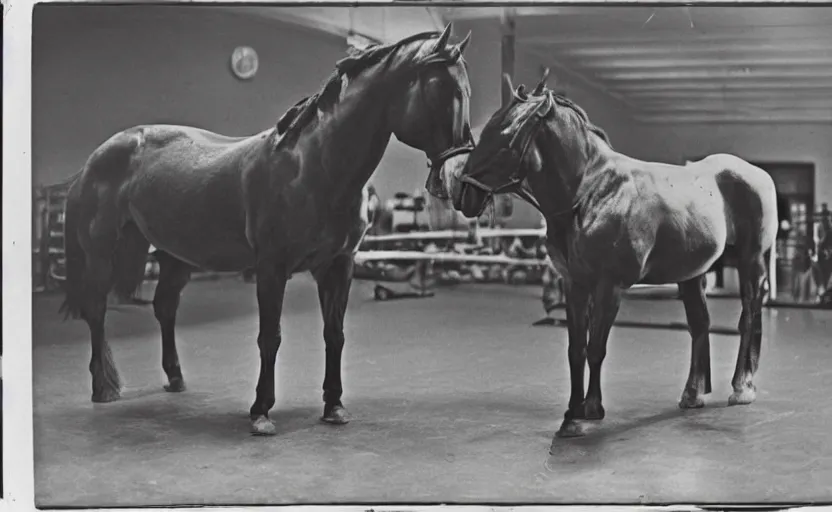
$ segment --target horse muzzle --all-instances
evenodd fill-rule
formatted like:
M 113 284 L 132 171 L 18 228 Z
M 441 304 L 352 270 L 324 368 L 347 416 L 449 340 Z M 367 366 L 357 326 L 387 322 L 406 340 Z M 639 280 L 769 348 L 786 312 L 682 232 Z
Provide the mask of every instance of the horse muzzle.
M 461 212 L 468 218 L 475 218 L 481 216 L 494 196 L 483 189 L 463 179 L 456 188 L 456 192 L 453 197 L 453 205 L 455 209 Z
M 426 182 L 426 190 L 433 196 L 442 200 L 447 200 L 452 198 L 456 192 L 458 185 L 458 181 L 456 178 L 467 163 L 468 156 L 473 149 L 473 146 L 461 146 L 444 152 L 437 157 L 429 160 L 428 167 L 430 169 L 428 178 Z

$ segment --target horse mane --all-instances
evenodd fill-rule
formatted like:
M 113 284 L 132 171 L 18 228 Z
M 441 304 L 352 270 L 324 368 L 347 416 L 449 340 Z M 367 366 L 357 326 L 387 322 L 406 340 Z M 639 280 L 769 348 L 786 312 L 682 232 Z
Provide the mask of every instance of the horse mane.
M 567 97 L 564 94 L 558 93 L 547 88 L 545 94 L 549 95 L 555 104 L 572 110 L 587 130 L 601 138 L 606 144 L 612 148 L 611 142 L 606 132 L 595 124 L 591 122 L 585 110 Z
M 527 95 L 522 85 L 513 94 L 514 102 L 525 103 L 544 100 L 550 101 L 557 106 L 564 107 L 570 111 L 580 126 L 599 137 L 612 149 L 612 145 L 606 132 L 590 121 L 589 117 L 585 110 L 562 93 L 555 92 L 547 87 L 540 94 Z M 626 177 L 613 173 L 599 173 L 582 182 L 575 194 L 570 210 L 574 214 L 582 215 L 585 207 L 599 198 L 605 197 L 610 191 L 616 189 Z
M 607 197 L 613 191 L 618 189 L 628 177 L 617 173 L 598 173 L 589 176 L 585 176 L 575 193 L 571 210 L 574 214 L 582 217 L 586 215 L 586 208 L 592 204 Z M 606 132 L 590 121 L 589 117 L 585 110 L 576 103 L 564 95 L 546 88 L 545 93 L 557 105 L 569 109 L 587 131 L 596 135 L 600 138 L 612 149 L 612 145 Z
M 434 31 L 415 34 L 396 42 L 384 45 L 376 44 L 363 49 L 352 48 L 348 56 L 337 61 L 334 73 L 327 79 L 319 92 L 306 97 L 298 102 L 282 115 L 277 123 L 276 128 L 278 135 L 298 134 L 315 116 L 318 111 L 329 111 L 339 102 L 343 88 L 346 86 L 344 79 L 350 80 L 363 71 L 389 57 L 405 46 L 416 41 L 424 40 L 439 37 L 442 33 Z
M 288 129 L 307 105 L 307 103 L 314 97 L 310 95 L 303 98 L 294 105 L 281 116 L 277 122 L 276 127 L 278 135 L 284 135 Z

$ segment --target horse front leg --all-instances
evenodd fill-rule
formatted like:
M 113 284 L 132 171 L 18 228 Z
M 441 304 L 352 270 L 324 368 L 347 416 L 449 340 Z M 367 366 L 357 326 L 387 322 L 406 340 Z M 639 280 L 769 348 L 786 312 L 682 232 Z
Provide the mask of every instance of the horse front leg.
M 740 265 L 740 282 L 742 302 L 742 312 L 738 327 L 740 331 L 740 343 L 734 375 L 732 379 L 733 392 L 728 399 L 729 406 L 750 404 L 756 399 L 756 388 L 753 383 L 753 377 L 758 367 L 762 340 L 762 303 L 766 273 L 766 267 L 762 253 L 755 255 L 751 261 L 743 261 Z
M 323 393 L 324 409 L 321 421 L 331 424 L 345 424 L 349 422 L 349 416 L 341 401 L 343 391 L 341 375 L 341 366 L 342 352 L 345 341 L 343 326 L 353 275 L 354 262 L 352 254 L 344 254 L 336 257 L 329 267 L 316 278 L 318 285 L 318 294 L 324 323 L 325 361 L 325 375 L 323 383 Z
M 689 375 L 678 406 L 683 409 L 704 407 L 704 402 L 700 395 L 711 393 L 710 342 L 709 335 L 710 321 L 705 292 L 701 284 L 706 278 L 702 276 L 683 282 L 679 284 L 691 337 L 691 358 Z
M 256 284 L 259 315 L 259 331 L 257 340 L 260 358 L 260 369 L 255 400 L 250 409 L 252 433 L 256 435 L 274 435 L 277 430 L 267 415 L 275 402 L 275 366 L 277 354 L 281 341 L 281 329 L 280 324 L 286 285 L 289 276 L 283 268 L 270 262 L 258 261 L 256 271 Z
M 568 334 L 568 357 L 570 369 L 571 389 L 569 405 L 560 428 L 555 437 L 577 437 L 583 435 L 582 428 L 575 420 L 583 416 L 584 388 L 584 374 L 586 365 L 587 325 L 587 313 L 589 294 L 585 289 L 570 283 L 566 288 L 566 306 Z
M 592 298 L 592 304 L 589 329 L 589 339 L 587 357 L 589 369 L 589 383 L 585 400 L 583 406 L 583 414 L 582 419 L 591 420 L 600 420 L 604 418 L 605 412 L 602 404 L 601 377 L 602 365 L 606 355 L 609 334 L 619 310 L 621 299 L 621 289 L 603 281 L 598 286 Z

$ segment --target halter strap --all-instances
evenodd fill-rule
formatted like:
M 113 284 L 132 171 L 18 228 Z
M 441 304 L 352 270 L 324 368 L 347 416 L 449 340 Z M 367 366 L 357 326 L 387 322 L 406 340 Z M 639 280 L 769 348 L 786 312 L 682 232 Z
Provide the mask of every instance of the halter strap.
M 508 148 L 511 154 L 516 157 L 513 163 L 515 168 L 514 173 L 510 178 L 510 183 L 497 187 L 498 190 L 520 183 L 526 176 L 521 165 L 525 157 L 544 121 L 553 108 L 553 102 L 551 96 L 547 96 L 547 100 L 541 103 L 529 117 L 526 121 L 524 121 L 509 141 Z M 529 130 L 524 132 L 524 129 L 531 119 L 535 123 Z M 514 148 L 518 140 L 521 146 L 519 151 Z
M 461 176 L 460 181 L 476 187 L 491 195 L 510 192 L 516 194 L 525 200 L 542 213 L 541 205 L 533 196 L 521 187 L 517 188 L 526 178 L 522 163 L 529 149 L 545 119 L 554 107 L 554 103 L 551 94 L 547 94 L 547 98 L 520 126 L 510 140 L 507 148 L 501 148 L 492 159 L 500 155 L 508 155 L 506 164 L 514 167 L 507 183 L 494 186 L 490 186 L 470 175 Z M 525 130 L 526 126 L 533 118 L 534 124 L 529 130 Z M 519 140 L 521 147 L 519 151 L 514 147 Z
M 443 187 L 433 186 L 437 182 L 436 175 L 448 159 L 458 155 L 471 153 L 475 146 L 470 130 L 466 130 L 465 121 L 466 105 L 463 104 L 461 111 L 454 117 L 451 137 L 453 141 L 450 147 L 436 154 L 427 154 L 427 166 L 430 171 L 426 186 L 430 194 L 441 199 L 448 199 L 447 194 Z M 424 64 L 449 64 L 456 63 L 461 57 L 461 53 L 456 51 L 448 57 L 442 58 L 433 57 Z M 419 90 L 419 94 L 424 95 L 423 86 Z M 431 109 L 431 114 L 433 118 L 433 110 Z
M 428 159 L 427 167 L 432 169 L 443 165 L 445 161 L 455 156 L 472 152 L 474 148 L 474 144 L 471 141 L 460 146 L 452 147 Z

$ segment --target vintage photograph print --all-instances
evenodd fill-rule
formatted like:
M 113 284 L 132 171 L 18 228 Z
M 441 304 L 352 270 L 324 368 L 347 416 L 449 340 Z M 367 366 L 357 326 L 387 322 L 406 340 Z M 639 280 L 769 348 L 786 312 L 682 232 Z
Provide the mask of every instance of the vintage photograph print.
M 32 390 L 35 504 L 39 507 L 81 507 L 442 504 L 720 504 L 829 502 L 832 495 L 832 125 L 832 7 L 789 5 L 513 5 L 424 2 L 404 4 L 136 4 L 40 3 L 32 9 Z

